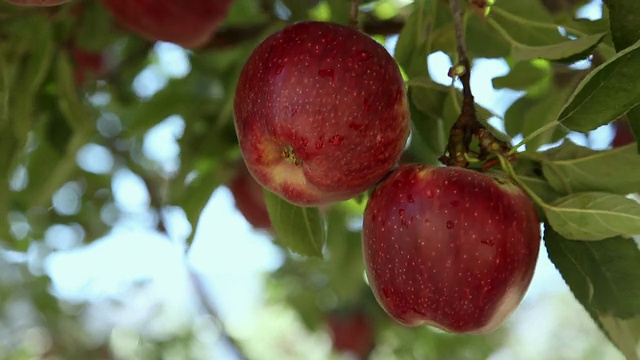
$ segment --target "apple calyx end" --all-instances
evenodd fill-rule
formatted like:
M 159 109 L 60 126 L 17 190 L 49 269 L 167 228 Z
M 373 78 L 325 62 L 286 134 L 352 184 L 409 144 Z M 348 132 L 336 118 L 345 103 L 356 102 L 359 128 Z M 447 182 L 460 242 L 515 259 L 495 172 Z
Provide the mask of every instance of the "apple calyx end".
M 300 167 L 302 163 L 295 155 L 295 153 L 293 149 L 290 145 L 287 145 L 281 152 L 281 154 L 282 158 L 283 158 L 297 167 Z

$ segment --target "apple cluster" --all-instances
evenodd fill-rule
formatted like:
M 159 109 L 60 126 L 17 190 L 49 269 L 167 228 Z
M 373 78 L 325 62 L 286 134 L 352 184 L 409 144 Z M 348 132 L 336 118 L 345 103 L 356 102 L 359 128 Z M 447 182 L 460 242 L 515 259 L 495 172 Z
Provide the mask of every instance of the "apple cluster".
M 426 324 L 455 333 L 482 333 L 494 330 L 520 303 L 532 279 L 540 244 L 539 218 L 532 201 L 517 184 L 500 174 L 482 173 L 464 168 L 406 164 L 394 169 L 405 147 L 409 132 L 409 115 L 404 82 L 396 62 L 384 48 L 370 37 L 352 28 L 327 22 L 301 22 L 287 27 L 269 37 L 256 48 L 245 65 L 238 81 L 234 106 L 235 124 L 241 151 L 249 172 L 259 184 L 288 201 L 299 206 L 320 206 L 351 198 L 377 185 L 369 198 L 364 214 L 362 242 L 368 281 L 379 303 L 392 318 L 408 326 Z

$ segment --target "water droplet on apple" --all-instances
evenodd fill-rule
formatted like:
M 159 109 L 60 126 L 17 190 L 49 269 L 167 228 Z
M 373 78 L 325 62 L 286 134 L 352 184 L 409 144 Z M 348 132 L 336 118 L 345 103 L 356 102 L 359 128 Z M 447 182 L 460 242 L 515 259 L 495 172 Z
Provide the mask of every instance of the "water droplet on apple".
M 414 203 L 415 200 L 414 199 L 412 195 L 413 194 L 408 194 L 407 199 L 408 197 L 408 202 L 410 203 Z
M 448 229 L 453 229 L 454 225 L 454 222 L 450 220 L 449 219 L 446 223 L 447 230 Z
M 283 71 L 284 69 L 284 65 L 282 64 L 278 64 L 276 67 L 275 71 L 276 75 L 280 75 Z
M 292 116 L 292 117 L 296 115 L 299 109 L 299 107 L 297 106 L 295 106 L 291 108 L 290 116 Z
M 426 194 L 428 198 L 433 198 L 434 195 L 432 190 L 430 189 L 426 191 Z
M 318 149 L 318 150 L 323 148 L 324 146 L 324 139 L 325 138 L 321 137 L 316 141 L 315 148 Z
M 405 210 L 403 209 L 399 209 L 398 212 L 399 216 L 402 217 L 404 216 L 405 212 Z
M 332 69 L 321 69 L 320 71 L 319 69 L 318 75 L 322 78 L 329 78 L 332 80 L 334 80 L 334 70 Z
M 401 222 L 406 228 L 408 228 L 410 224 L 410 220 L 406 219 L 402 219 Z
M 460 201 L 458 200 L 452 200 L 450 203 L 453 208 L 458 207 L 460 205 Z
M 338 135 L 333 135 L 329 140 L 329 141 L 332 145 L 336 145 L 336 146 L 341 144 L 344 139 L 342 136 Z

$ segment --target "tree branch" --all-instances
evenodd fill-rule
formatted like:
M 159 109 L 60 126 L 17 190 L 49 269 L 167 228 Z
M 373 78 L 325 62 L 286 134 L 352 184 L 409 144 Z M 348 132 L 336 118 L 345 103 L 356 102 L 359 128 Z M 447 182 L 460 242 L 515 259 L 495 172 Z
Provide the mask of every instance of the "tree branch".
M 349 18 L 350 22 L 350 26 L 357 29 L 358 27 L 358 14 L 359 0 L 350 0 L 350 16 Z
M 445 153 L 440 159 L 445 165 L 452 166 L 468 167 L 469 163 L 467 155 L 473 136 L 479 140 L 480 153 L 476 156 L 481 160 L 486 159 L 489 154 L 494 152 L 507 153 L 510 149 L 509 145 L 499 140 L 478 121 L 475 110 L 475 103 L 470 84 L 471 64 L 468 58 L 462 15 L 458 0 L 450 0 L 450 7 L 453 17 L 458 57 L 458 62 L 450 71 L 450 77 L 458 76 L 462 84 L 463 99 L 461 113 L 450 130 L 449 139 Z

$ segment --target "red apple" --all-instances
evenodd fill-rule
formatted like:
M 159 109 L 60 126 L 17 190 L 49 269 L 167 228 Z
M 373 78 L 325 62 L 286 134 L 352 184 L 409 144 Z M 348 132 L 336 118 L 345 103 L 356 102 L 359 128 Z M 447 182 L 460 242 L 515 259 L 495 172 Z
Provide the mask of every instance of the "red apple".
M 517 307 L 529 286 L 535 267 L 541 238 L 538 217 L 533 203 L 523 190 L 510 180 L 500 175 L 483 173 L 461 168 L 408 164 L 398 168 L 374 190 L 365 209 L 363 227 L 363 248 L 367 274 L 370 285 L 379 303 L 392 318 L 407 326 L 431 325 L 446 331 L 458 333 L 485 333 L 494 330 Z
M 262 186 L 257 183 L 242 163 L 236 175 L 229 184 L 229 188 L 235 200 L 236 207 L 253 227 L 257 229 L 271 230 L 272 226 L 266 206 L 264 198 L 264 194 Z
M 99 78 L 105 75 L 107 69 L 105 54 L 92 52 L 87 51 L 79 47 L 76 46 L 71 49 L 72 58 L 75 66 L 74 71 L 75 80 L 77 85 L 83 85 L 88 78 Z
M 259 183 L 290 202 L 302 206 L 315 206 L 349 199 L 370 188 L 386 174 L 398 160 L 407 140 L 409 129 L 409 116 L 403 80 L 397 65 L 386 49 L 367 35 L 349 27 L 325 22 L 302 22 L 287 27 L 269 37 L 255 49 L 245 65 L 238 81 L 234 107 L 236 129 L 241 151 L 248 168 Z
M 369 319 L 365 313 L 360 312 L 345 314 L 331 314 L 328 319 L 329 331 L 332 340 L 333 350 L 337 352 L 351 354 L 357 359 L 367 359 L 369 355 L 375 346 L 375 338 L 373 322 Z
M 232 0 L 183 0 L 179 1 L 171 0 L 102 0 L 103 4 L 120 23 L 134 33 L 151 40 L 158 40 L 172 42 L 187 48 L 195 48 L 205 44 L 225 18 Z
M 72 1 L 70 0 L 6 0 L 7 2 L 15 5 L 28 6 L 44 7 L 60 5 Z
M 621 147 L 631 143 L 635 142 L 636 140 L 632 132 L 628 121 L 618 120 L 614 122 L 615 128 L 616 133 L 612 141 L 612 147 L 616 148 L 617 147 Z

